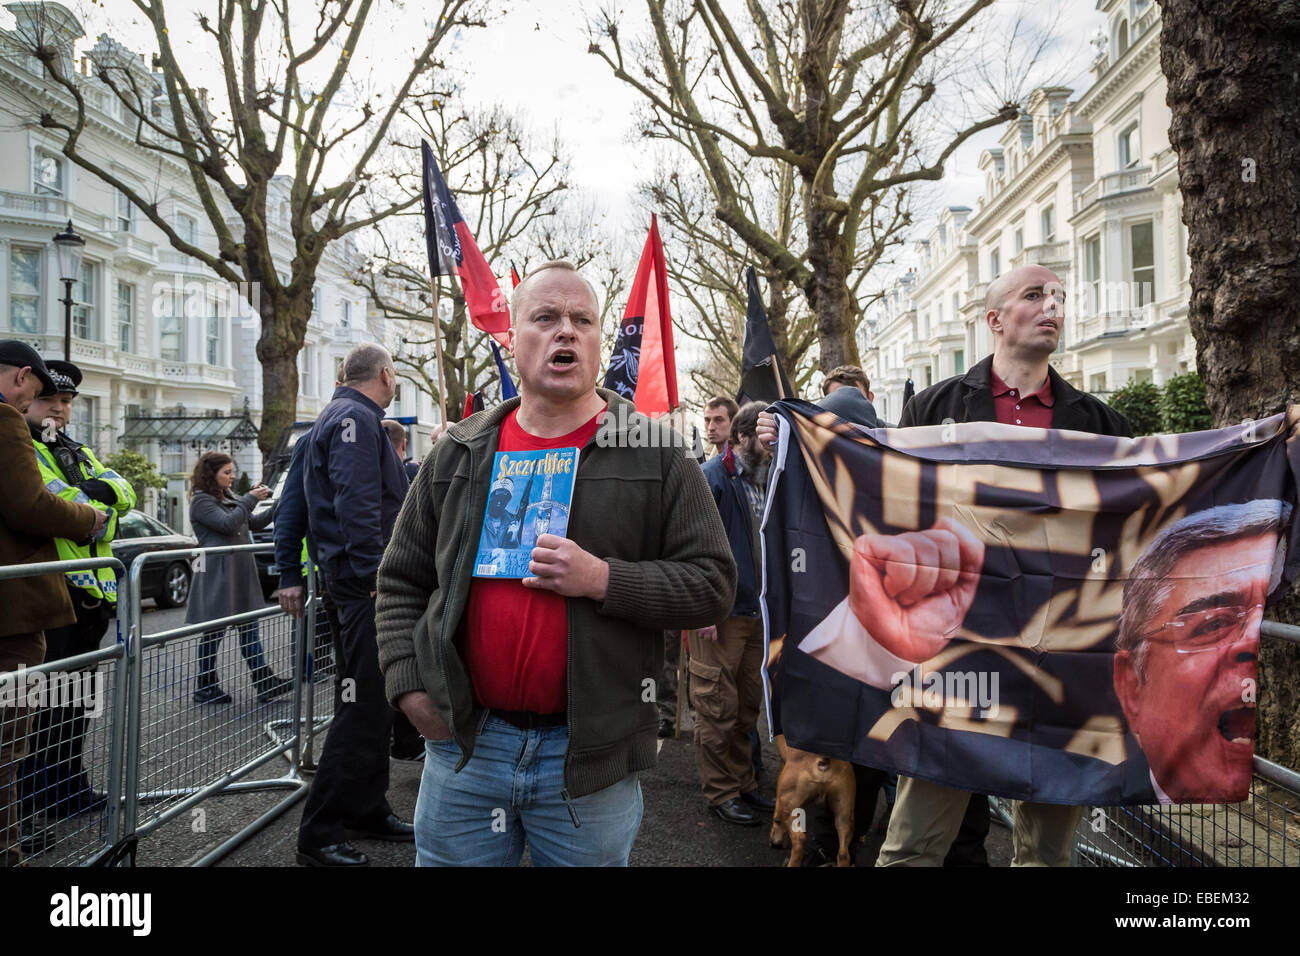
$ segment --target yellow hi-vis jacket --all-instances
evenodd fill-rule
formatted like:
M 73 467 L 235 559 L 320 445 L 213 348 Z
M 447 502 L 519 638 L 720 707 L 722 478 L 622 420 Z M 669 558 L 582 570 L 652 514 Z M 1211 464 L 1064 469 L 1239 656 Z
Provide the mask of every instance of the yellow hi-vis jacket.
M 131 484 L 113 471 L 103 466 L 88 446 L 79 445 L 61 434 L 60 439 L 69 447 L 76 447 L 77 466 L 84 480 L 97 478 L 107 483 L 116 492 L 116 501 L 111 505 L 91 499 L 75 485 L 69 484 L 48 443 L 33 438 L 39 468 L 47 490 L 62 498 L 108 511 L 109 515 L 102 536 L 82 546 L 62 537 L 54 539 L 60 560 L 112 557 L 110 543 L 116 534 L 118 517 L 127 513 L 135 507 L 137 499 Z M 115 606 L 117 597 L 117 580 L 115 572 L 110 567 L 89 570 L 65 572 L 70 584 L 84 591 L 88 597 L 103 599 Z

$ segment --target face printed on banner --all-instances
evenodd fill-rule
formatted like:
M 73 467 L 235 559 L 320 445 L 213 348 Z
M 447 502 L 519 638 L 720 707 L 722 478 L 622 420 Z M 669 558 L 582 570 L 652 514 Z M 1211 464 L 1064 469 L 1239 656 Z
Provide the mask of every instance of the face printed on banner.
M 1255 723 L 1254 687 L 1261 620 L 1278 544 L 1276 535 L 1266 534 L 1196 548 L 1174 565 L 1164 585 L 1165 597 L 1143 631 L 1143 643 L 1138 648 L 1116 652 L 1115 687 L 1129 725 L 1137 737 L 1157 783 L 1174 802 L 1211 799 L 1241 800 L 1250 789 Z
M 523 391 L 554 401 L 579 400 L 593 391 L 600 363 L 600 334 L 598 306 L 587 284 L 575 273 L 564 269 L 552 268 L 526 279 L 521 288 L 523 301 L 516 306 L 513 345 Z
M 1064 319 L 1065 292 L 1059 278 L 1050 270 L 1040 266 L 1030 266 L 1016 269 L 995 281 L 995 297 L 999 302 L 988 314 L 989 327 L 999 338 L 998 349 L 1012 354 L 1049 353 L 1057 347 Z

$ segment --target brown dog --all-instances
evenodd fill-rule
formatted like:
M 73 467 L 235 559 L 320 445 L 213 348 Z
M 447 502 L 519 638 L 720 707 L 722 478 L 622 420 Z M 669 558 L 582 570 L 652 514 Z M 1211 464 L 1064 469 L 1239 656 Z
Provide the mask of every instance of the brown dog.
M 789 835 L 791 852 L 787 866 L 799 868 L 802 860 L 807 827 L 806 806 L 816 798 L 822 796 L 833 816 L 838 837 L 837 866 L 846 867 L 851 863 L 850 848 L 854 830 L 854 809 L 856 793 L 856 782 L 852 767 L 848 762 L 821 756 L 788 746 L 782 734 L 776 737 L 782 763 L 777 788 L 776 804 L 769 840 L 772 847 L 783 847 L 785 835 Z

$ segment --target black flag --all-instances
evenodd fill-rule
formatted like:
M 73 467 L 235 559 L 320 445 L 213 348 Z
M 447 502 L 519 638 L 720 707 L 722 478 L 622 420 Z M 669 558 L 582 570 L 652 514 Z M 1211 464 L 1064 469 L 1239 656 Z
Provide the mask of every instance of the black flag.
M 913 397 L 915 393 L 914 381 L 909 377 L 906 381 L 902 399 L 902 408 L 905 408 L 907 404 Z
M 743 404 L 748 401 L 774 402 L 780 399 L 797 397 L 777 359 L 775 344 L 760 297 L 755 270 L 750 265 L 745 272 L 748 299 L 742 358 L 741 386 L 737 396 L 738 403 Z

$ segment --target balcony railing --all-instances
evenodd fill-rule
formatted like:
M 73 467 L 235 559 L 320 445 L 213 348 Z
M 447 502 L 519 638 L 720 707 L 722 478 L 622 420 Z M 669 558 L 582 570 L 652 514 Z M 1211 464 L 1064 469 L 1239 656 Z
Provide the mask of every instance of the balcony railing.
M 9 216 L 25 218 L 61 226 L 71 219 L 76 227 L 93 232 L 110 231 L 113 222 L 110 217 L 85 209 L 62 197 L 7 190 L 0 190 L 0 208 Z
M 1149 188 L 1148 182 L 1151 170 L 1147 165 L 1105 174 L 1075 195 L 1073 199 L 1073 208 L 1075 215 L 1100 200 L 1115 195 Z
M 207 265 L 193 257 L 172 249 L 163 249 L 158 252 L 158 261 L 163 268 L 169 271 L 189 273 L 209 278 L 216 276 Z
M 1081 319 L 1078 324 L 1080 344 L 1107 334 L 1125 333 L 1133 329 L 1145 327 L 1149 323 L 1150 308 L 1131 309 L 1104 313 Z
M 1069 263 L 1071 259 L 1071 244 L 1063 241 L 1028 246 L 1012 257 L 1011 262 L 1013 268 L 1029 264 L 1054 264 Z

